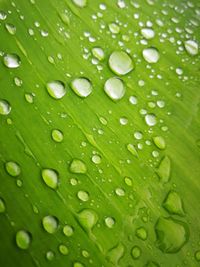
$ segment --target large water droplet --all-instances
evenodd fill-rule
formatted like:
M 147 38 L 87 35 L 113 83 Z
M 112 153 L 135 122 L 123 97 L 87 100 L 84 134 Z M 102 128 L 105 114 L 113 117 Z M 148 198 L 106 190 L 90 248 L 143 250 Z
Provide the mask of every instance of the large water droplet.
M 16 234 L 16 243 L 19 248 L 25 250 L 29 248 L 31 241 L 31 235 L 28 231 L 24 230 L 19 230 Z
M 119 243 L 118 245 L 110 249 L 107 254 L 106 259 L 113 264 L 115 265 L 113 266 L 118 266 L 119 261 L 124 255 L 125 249 L 123 244 Z
M 187 40 L 186 42 L 185 40 L 184 46 L 185 44 L 185 48 L 188 53 L 189 54 L 193 56 L 197 55 L 198 53 L 198 43 L 195 41 L 191 40 Z
M 59 183 L 58 176 L 58 172 L 52 169 L 43 169 L 42 172 L 42 177 L 44 181 L 47 186 L 53 189 L 56 189 L 58 186 L 58 181 Z
M 11 176 L 15 177 L 20 175 L 21 171 L 21 169 L 18 163 L 11 161 L 10 162 L 6 162 L 5 164 L 5 168 L 8 174 Z
M 182 201 L 178 193 L 174 191 L 170 191 L 167 196 L 163 204 L 163 207 L 171 214 L 185 215 L 184 214 L 184 213 Z
M 159 53 L 157 49 L 152 47 L 153 48 L 148 48 L 144 49 L 142 53 L 145 60 L 149 63 L 157 63 L 160 57 Z
M 142 34 L 144 38 L 149 39 L 150 39 L 154 38 L 155 34 L 154 30 L 150 28 L 144 28 L 141 30 L 141 34 Z
M 4 65 L 9 68 L 17 68 L 19 67 L 21 63 L 20 58 L 17 54 L 6 54 L 3 58 Z
M 54 80 L 56 81 L 51 81 L 46 84 L 46 87 L 49 94 L 52 98 L 57 99 L 61 99 L 66 94 L 66 90 L 65 85 L 64 83 L 58 80 Z
M 167 183 L 169 181 L 171 169 L 171 162 L 169 157 L 167 156 L 165 156 L 161 161 L 156 171 L 156 172 L 160 178 L 162 182 Z
M 154 126 L 157 122 L 156 116 L 153 114 L 149 114 L 145 115 L 145 121 L 148 126 Z
M 3 99 L 0 99 L 0 114 L 3 115 L 8 115 L 10 113 L 11 109 L 11 107 L 8 101 Z
M 4 199 L 0 197 L 0 213 L 4 213 L 6 209 L 6 207 Z
M 48 215 L 49 216 L 45 216 L 42 220 L 42 223 L 43 227 L 45 230 L 47 232 L 51 234 L 55 233 L 58 228 L 59 223 L 58 219 L 54 216 Z
M 85 209 L 80 212 L 79 212 L 77 216 L 78 216 L 78 220 L 82 227 L 89 231 L 95 226 L 98 220 L 98 216 L 96 212 L 93 210 L 89 209 Z
M 71 87 L 76 94 L 80 97 L 85 98 L 91 94 L 92 92 L 92 85 L 89 79 L 82 77 L 83 78 L 78 78 L 74 79 L 71 83 Z
M 189 231 L 187 225 L 183 222 L 169 218 L 165 218 L 161 217 L 162 218 L 159 218 L 155 226 L 155 230 L 157 239 L 157 245 L 160 250 L 165 253 L 175 253 L 179 251 L 184 245 L 187 241 L 189 237 Z
M 112 71 L 116 74 L 119 75 L 124 75 L 128 73 L 133 70 L 134 66 L 133 61 L 127 53 L 122 51 L 115 51 L 110 55 L 109 60 L 109 66 Z
M 78 159 L 73 159 L 71 163 L 70 164 L 70 171 L 73 173 L 83 174 L 87 172 L 87 168 L 85 164 L 82 160 Z
M 113 78 L 109 78 L 105 83 L 104 88 L 105 93 L 114 101 L 118 101 L 118 100 L 122 99 L 125 93 L 125 86 L 122 80 L 116 77 L 111 77 Z
M 72 0 L 75 5 L 82 8 L 86 6 L 87 4 L 87 0 Z

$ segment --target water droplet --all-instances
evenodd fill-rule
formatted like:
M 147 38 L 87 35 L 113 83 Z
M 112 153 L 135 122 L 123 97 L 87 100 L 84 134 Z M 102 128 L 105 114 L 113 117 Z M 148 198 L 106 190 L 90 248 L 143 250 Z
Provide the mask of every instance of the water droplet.
M 105 219 L 105 223 L 108 228 L 113 228 L 115 223 L 115 219 L 111 217 L 106 217 Z
M 61 131 L 57 129 L 53 129 L 51 133 L 52 138 L 54 141 L 59 143 L 63 141 L 63 135 L 62 131 Z
M 167 156 L 165 156 L 161 161 L 156 171 L 156 172 L 160 178 L 162 182 L 167 183 L 169 181 L 171 169 L 171 162 L 169 157 Z
M 125 117 L 121 117 L 119 121 L 122 126 L 123 124 L 123 126 L 128 124 L 128 119 Z
M 53 251 L 47 251 L 46 256 L 46 258 L 48 261 L 52 261 L 54 259 L 55 255 Z
M 118 34 L 120 32 L 120 28 L 117 24 L 113 22 L 114 23 L 110 23 L 109 26 L 108 24 L 110 32 L 114 34 Z
M 78 159 L 73 159 L 71 163 L 70 164 L 70 171 L 73 173 L 83 174 L 87 172 L 87 168 L 85 164 L 82 160 Z
M 132 105 L 136 105 L 138 101 L 137 102 L 137 97 L 135 96 L 131 96 L 129 97 L 129 101 Z
M 110 249 L 107 254 L 106 259 L 110 262 L 115 266 L 118 266 L 118 263 L 120 259 L 124 256 L 125 249 L 123 244 L 119 243 L 118 245 Z
M 54 80 L 56 81 L 51 81 L 46 84 L 46 87 L 49 94 L 52 98 L 57 99 L 61 99 L 66 94 L 66 90 L 65 85 L 64 83 L 58 80 Z
M 105 83 L 104 88 L 105 93 L 114 101 L 118 101 L 118 100 L 122 99 L 125 93 L 125 88 L 124 84 L 122 80 L 116 77 L 111 77 L 113 78 L 109 78 Z
M 31 93 L 25 93 L 25 95 L 24 96 L 26 101 L 31 104 L 34 102 L 34 95 Z
M 62 244 L 60 244 L 58 248 L 60 253 L 63 255 L 68 255 L 69 253 L 69 251 L 66 245 Z
M 63 231 L 64 235 L 68 237 L 72 236 L 74 232 L 73 227 L 69 225 L 65 225 L 63 228 Z
M 179 251 L 184 245 L 187 241 L 189 237 L 189 231 L 187 225 L 183 222 L 169 218 L 165 218 L 161 217 L 162 218 L 159 218 L 155 226 L 155 230 L 157 239 L 157 245 L 160 250 L 165 253 L 175 253 Z
M 196 261 L 200 261 L 200 250 L 199 250 L 195 252 L 195 257 Z
M 5 168 L 8 174 L 14 177 L 19 176 L 21 172 L 21 169 L 18 163 L 11 161 L 10 162 L 6 162 L 5 164 Z
M 132 183 L 132 179 L 130 177 L 126 177 L 125 176 L 124 181 L 127 186 L 132 186 L 133 184 Z
M 31 235 L 28 231 L 24 230 L 19 230 L 16 234 L 16 243 L 19 248 L 25 250 L 29 248 L 31 241 Z
M 160 267 L 159 264 L 155 263 L 157 262 L 150 261 L 148 263 L 147 261 L 147 265 L 146 263 L 144 267 Z
M 89 196 L 88 192 L 80 190 L 79 192 L 78 190 L 77 196 L 81 201 L 85 202 L 89 200 Z
M 89 256 L 89 252 L 85 250 L 82 250 L 82 255 L 84 258 L 88 258 Z
M 186 42 L 185 40 L 184 46 L 185 44 L 185 48 L 188 53 L 189 54 L 193 56 L 197 55 L 198 53 L 198 43 L 195 41 L 191 40 L 187 40 Z
M 56 170 L 52 169 L 43 169 L 42 172 L 42 177 L 44 181 L 47 186 L 53 189 L 56 189 L 58 186 L 59 179 L 58 178 L 58 172 Z
M 164 138 L 160 136 L 155 136 L 157 137 L 153 137 L 154 144 L 160 149 L 165 149 L 166 145 Z
M 145 228 L 143 227 L 139 227 L 141 228 L 137 228 L 136 231 L 136 235 L 139 239 L 143 240 L 143 241 L 147 239 L 147 232 Z
M 171 214 L 185 215 L 184 214 L 184 213 L 182 201 L 178 193 L 174 191 L 170 191 L 167 196 L 163 204 L 163 207 Z
M 128 150 L 133 156 L 138 157 L 138 154 L 136 149 L 133 144 L 128 144 L 127 147 Z
M 141 30 L 141 34 L 142 34 L 144 38 L 149 39 L 150 39 L 154 38 L 155 34 L 154 30 L 150 28 L 144 28 Z
M 153 114 L 148 114 L 146 115 L 145 116 L 145 121 L 148 126 L 152 126 L 156 125 L 157 121 L 156 116 Z
M 98 220 L 98 216 L 96 212 L 93 210 L 89 209 L 86 209 L 82 210 L 82 211 L 78 213 L 78 220 L 82 227 L 86 229 L 88 231 L 90 231 L 96 224 Z
M 124 196 L 125 194 L 125 193 L 124 189 L 120 188 L 116 188 L 115 191 L 116 195 L 120 196 Z
M 131 251 L 131 256 L 132 254 L 133 259 L 138 259 L 141 255 L 141 250 L 138 246 L 134 246 Z
M 106 118 L 102 117 L 100 117 L 99 120 L 103 125 L 107 125 L 108 122 L 107 122 Z
M 105 56 L 103 49 L 99 47 L 96 47 L 92 49 L 92 53 L 94 57 L 98 59 L 100 61 L 104 60 Z
M 17 68 L 19 67 L 21 63 L 20 58 L 17 54 L 6 54 L 3 58 L 4 65 L 9 68 Z
M 70 181 L 71 185 L 74 186 L 78 184 L 78 180 L 75 178 L 71 178 Z
M 129 55 L 125 52 L 121 51 L 115 51 L 110 55 L 109 60 L 109 66 L 110 68 L 115 74 L 120 75 L 125 75 L 134 69 L 134 65 L 132 60 Z
M 11 107 L 8 101 L 3 99 L 0 99 L 0 115 L 8 115 L 10 113 L 11 109 Z
M 7 18 L 7 14 L 2 10 L 0 10 L 0 20 L 5 20 Z
M 75 262 L 73 265 L 73 267 L 84 267 L 84 265 L 83 264 L 79 262 Z
M 92 162 L 96 164 L 100 164 L 101 162 L 101 156 L 97 155 L 93 155 L 92 158 Z
M 142 53 L 145 60 L 149 63 L 157 63 L 160 57 L 159 53 L 157 49 L 152 47 L 153 48 L 148 48 L 144 49 Z
M 135 139 L 139 140 L 142 139 L 143 135 L 141 132 L 135 132 L 134 135 Z
M 7 23 L 5 25 L 6 30 L 12 35 L 14 35 L 16 32 L 16 28 L 13 24 Z
M 0 197 L 0 213 L 4 213 L 6 209 L 6 207 L 4 199 Z
M 75 5 L 82 8 L 86 6 L 87 4 L 87 0 L 72 0 Z M 78 267 L 78 266 L 77 265 L 77 267 Z
M 42 220 L 42 223 L 43 227 L 45 230 L 47 232 L 51 234 L 55 233 L 58 227 L 59 223 L 58 219 L 54 216 L 48 215 L 49 216 L 45 216 Z
M 82 77 L 83 78 L 78 78 L 74 79 L 71 83 L 71 87 L 76 94 L 80 97 L 85 98 L 91 94 L 92 92 L 92 85 L 89 79 Z

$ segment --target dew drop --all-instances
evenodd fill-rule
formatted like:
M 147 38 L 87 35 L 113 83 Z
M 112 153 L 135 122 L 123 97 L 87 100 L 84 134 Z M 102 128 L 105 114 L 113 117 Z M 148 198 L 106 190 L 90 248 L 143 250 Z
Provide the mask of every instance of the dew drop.
M 145 116 L 145 121 L 148 126 L 152 126 L 156 125 L 157 121 L 156 116 L 153 114 L 148 114 L 146 115 Z
M 195 257 L 196 261 L 200 261 L 200 250 L 199 250 L 195 252 Z
M 0 197 L 0 213 L 4 213 L 6 211 L 6 207 L 4 199 Z
M 170 191 L 167 196 L 163 204 L 163 207 L 171 214 L 184 215 L 184 213 L 182 201 L 178 193 L 174 191 Z
M 143 28 L 141 31 L 141 33 L 145 39 L 150 39 L 154 38 L 155 34 L 154 30 L 150 28 Z
M 52 261 L 54 259 L 55 255 L 53 251 L 47 251 L 46 254 L 46 258 L 48 261 Z
M 8 174 L 11 176 L 15 177 L 20 175 L 21 171 L 21 169 L 18 163 L 11 161 L 5 163 L 5 168 Z
M 63 231 L 64 235 L 68 237 L 72 236 L 74 232 L 73 227 L 69 225 L 65 225 L 63 228 Z
M 11 107 L 8 101 L 3 99 L 0 99 L 0 115 L 8 115 L 10 113 L 11 109 Z
M 44 181 L 47 186 L 53 189 L 56 189 L 58 186 L 59 179 L 58 178 L 58 172 L 56 170 L 52 169 L 43 169 L 42 172 L 42 177 Z
M 144 267 L 160 267 L 158 263 L 157 265 L 157 263 L 153 261 L 149 261 L 148 263 L 147 261 L 147 265 L 146 263 Z
M 84 265 L 83 264 L 79 262 L 75 262 L 73 265 L 73 267 L 84 267 Z
M 66 89 L 64 83 L 58 80 L 53 80 L 55 81 L 51 81 L 46 84 L 46 87 L 48 92 L 51 97 L 55 99 L 59 99 L 63 98 L 66 93 Z
M 51 234 L 55 233 L 58 228 L 59 223 L 58 219 L 54 216 L 48 215 L 49 216 L 45 216 L 42 220 L 42 223 L 44 230 L 50 234 Z
M 139 239 L 143 240 L 143 241 L 147 239 L 147 232 L 145 228 L 143 227 L 139 227 L 141 228 L 137 228 L 136 231 L 136 235 Z
M 97 155 L 93 155 L 92 158 L 92 162 L 96 164 L 100 164 L 101 162 L 101 156 Z
M 7 14 L 2 10 L 0 10 L 0 20 L 5 20 L 7 18 Z
M 68 255 L 69 254 L 69 250 L 66 245 L 62 244 L 60 244 L 58 248 L 60 253 L 63 255 Z
M 19 67 L 21 63 L 20 58 L 17 54 L 6 54 L 3 58 L 4 65 L 9 68 L 17 68 Z
M 167 183 L 169 181 L 171 169 L 171 162 L 169 157 L 167 156 L 165 156 L 161 161 L 156 171 L 156 172 L 160 178 L 162 182 Z
M 51 133 L 52 138 L 54 141 L 59 143 L 63 141 L 63 135 L 62 131 L 61 131 L 57 129 L 53 129 Z
M 87 0 L 72 0 L 75 5 L 81 8 L 85 7 L 87 4 Z
M 79 192 L 78 190 L 77 196 L 81 201 L 85 202 L 89 200 L 89 196 L 88 192 L 80 190 Z
M 28 231 L 24 230 L 19 230 L 16 234 L 16 243 L 19 248 L 25 250 L 29 248 L 31 241 L 31 235 Z
M 78 159 L 73 159 L 71 163 L 70 164 L 70 172 L 79 174 L 83 174 L 87 172 L 87 168 L 85 163 L 82 160 Z
M 135 259 L 136 260 L 137 258 L 138 260 L 141 255 L 141 250 L 138 246 L 134 246 L 131 251 L 131 254 L 134 260 Z
M 166 148 L 166 144 L 164 138 L 160 136 L 157 136 L 153 138 L 154 143 L 158 148 L 163 150 L 164 149 Z
M 93 210 L 89 209 L 86 209 L 82 210 L 82 211 L 78 213 L 78 220 L 82 227 L 86 229 L 88 231 L 90 231 L 96 224 L 98 220 L 98 216 L 96 212 Z
M 118 101 L 118 100 L 122 99 L 125 93 L 125 88 L 124 84 L 122 80 L 116 77 L 111 77 L 113 78 L 110 78 L 105 82 L 104 89 L 105 92 L 108 96 L 110 98 L 114 101 Z
M 157 63 L 160 57 L 159 53 L 157 49 L 152 47 L 153 48 L 145 48 L 142 53 L 145 60 L 149 63 Z
M 16 31 L 16 28 L 13 24 L 7 23 L 6 22 L 5 27 L 9 34 L 10 33 L 11 35 L 15 35 Z
M 184 45 L 186 50 L 190 56 L 191 55 L 194 56 L 198 54 L 198 43 L 192 40 L 189 40 L 185 41 Z
M 94 47 L 92 50 L 92 52 L 93 56 L 99 60 L 100 61 L 104 60 L 105 56 L 103 49 L 99 47 Z
M 130 177 L 126 177 L 125 176 L 124 181 L 126 185 L 131 187 L 133 185 L 132 180 Z
M 138 157 L 138 153 L 134 145 L 132 144 L 128 144 L 127 147 L 127 149 L 133 156 Z
M 110 249 L 107 254 L 106 259 L 110 262 L 115 266 L 118 266 L 118 264 L 120 260 L 124 255 L 125 249 L 123 244 L 119 243 L 118 245 Z
M 113 228 L 115 223 L 115 219 L 111 217 L 106 217 L 105 219 L 105 223 L 108 228 Z
M 76 94 L 80 97 L 85 98 L 91 94 L 92 92 L 92 85 L 89 79 L 82 77 L 83 78 L 78 78 L 74 79 L 71 83 L 71 87 Z
M 110 55 L 109 60 L 109 65 L 110 69 L 116 74 L 119 75 L 125 75 L 134 69 L 134 66 L 133 61 L 127 53 L 122 51 L 115 51 Z
M 125 194 L 125 193 L 124 189 L 120 188 L 116 188 L 115 191 L 116 195 L 121 197 L 122 196 L 126 195 Z

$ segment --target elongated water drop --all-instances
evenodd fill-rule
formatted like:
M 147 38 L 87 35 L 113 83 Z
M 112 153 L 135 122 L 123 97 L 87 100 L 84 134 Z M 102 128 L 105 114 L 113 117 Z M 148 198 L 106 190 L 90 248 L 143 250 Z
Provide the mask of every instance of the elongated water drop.
M 195 41 L 191 40 L 187 40 L 186 42 L 185 40 L 184 46 L 185 44 L 185 48 L 189 55 L 190 55 L 194 56 L 198 54 L 198 43 Z
M 102 48 L 98 47 L 94 47 L 92 50 L 92 52 L 93 56 L 99 60 L 100 61 L 101 61 L 105 58 L 105 54 Z
M 63 98 L 66 93 L 66 91 L 65 84 L 62 82 L 58 80 L 53 80 L 55 81 L 51 81 L 46 84 L 46 87 L 48 92 L 51 97 L 55 99 L 59 99 Z
M 11 176 L 15 177 L 20 175 L 21 171 L 21 169 L 18 163 L 11 161 L 5 163 L 5 168 L 8 174 Z
M 78 220 L 82 227 L 89 231 L 95 226 L 98 220 L 98 216 L 96 212 L 94 210 L 90 209 L 86 209 L 82 210 L 82 211 L 78 213 Z
M 74 231 L 73 227 L 69 225 L 65 225 L 63 228 L 63 232 L 65 236 L 69 237 L 73 235 Z
M 133 70 L 134 66 L 133 61 L 127 53 L 122 51 L 115 51 L 110 55 L 109 60 L 109 66 L 110 68 L 115 74 L 120 75 L 125 75 L 131 71 Z
M 51 133 L 52 138 L 54 141 L 59 143 L 63 141 L 63 135 L 62 131 L 61 131 L 57 129 L 53 129 Z
M 7 23 L 5 25 L 6 30 L 12 35 L 14 35 L 16 32 L 16 28 L 13 24 Z
M 69 250 L 66 245 L 62 244 L 60 244 L 58 248 L 60 253 L 63 255 L 68 255 L 69 254 Z
M 154 30 L 150 28 L 143 28 L 141 31 L 141 33 L 145 39 L 150 39 L 154 38 L 155 34 Z
M 159 53 L 157 49 L 152 47 L 153 48 L 148 48 L 144 49 L 142 53 L 145 60 L 149 63 L 157 63 L 160 57 Z
M 85 98 L 89 96 L 92 92 L 92 85 L 89 79 L 82 77 L 80 78 L 78 78 L 74 79 L 71 83 L 71 87 L 76 94 L 80 97 Z
M 138 246 L 134 246 L 131 251 L 131 254 L 134 260 L 135 258 L 135 260 L 138 259 L 141 255 L 141 250 Z
M 0 197 L 0 213 L 4 213 L 6 209 L 6 207 L 4 199 Z
M 56 189 L 58 186 L 58 172 L 53 169 L 43 169 L 42 172 L 42 177 L 44 181 L 47 186 L 53 189 Z
M 118 100 L 122 99 L 125 94 L 125 86 L 122 80 L 116 77 L 111 77 L 113 78 L 109 78 L 105 83 L 104 88 L 105 93 L 114 101 L 118 101 Z
M 9 68 L 18 68 L 20 66 L 21 62 L 20 57 L 16 54 L 6 54 L 3 58 L 4 65 Z
M 174 191 L 170 191 L 167 196 L 165 200 L 164 199 L 163 207 L 171 214 L 184 215 L 184 213 L 182 201 L 178 193 Z
M 147 232 L 145 228 L 143 227 L 139 227 L 141 228 L 137 228 L 136 231 L 136 236 L 142 240 L 146 240 L 147 238 Z
M 160 178 L 163 183 L 167 183 L 169 181 L 171 169 L 171 162 L 169 157 L 167 156 L 165 156 L 161 161 L 156 171 L 156 172 Z
M 42 223 L 43 227 L 45 230 L 47 232 L 51 234 L 55 233 L 57 231 L 59 223 L 58 219 L 54 216 L 48 215 L 49 216 L 45 216 L 42 220 Z
M 19 230 L 16 234 L 16 243 L 19 248 L 25 250 L 29 248 L 31 241 L 31 235 L 28 231 L 24 230 Z
M 153 138 L 154 144 L 160 149 L 165 149 L 166 145 L 164 138 L 160 136 L 157 136 Z
M 3 99 L 0 99 L 0 115 L 8 115 L 10 113 L 11 109 L 11 107 L 8 101 Z

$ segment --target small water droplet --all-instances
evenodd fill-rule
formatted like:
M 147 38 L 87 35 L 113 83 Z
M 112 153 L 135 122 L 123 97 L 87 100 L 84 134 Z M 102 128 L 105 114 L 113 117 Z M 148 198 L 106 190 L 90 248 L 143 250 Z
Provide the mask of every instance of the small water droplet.
M 184 213 L 182 201 L 178 193 L 174 191 L 170 191 L 167 196 L 165 200 L 164 199 L 163 207 L 171 214 L 185 215 L 184 214 Z
M 111 77 L 113 78 L 109 78 L 105 83 L 104 88 L 105 93 L 114 101 L 118 101 L 118 100 L 122 99 L 125 93 L 125 86 L 122 80 L 116 77 Z
M 6 207 L 4 199 L 0 197 L 0 213 L 4 213 L 6 211 Z
M 13 24 L 7 23 L 5 25 L 6 30 L 12 35 L 14 35 L 16 32 L 16 28 Z
M 98 220 L 98 216 L 96 212 L 93 210 L 89 209 L 86 209 L 82 210 L 82 211 L 78 213 L 78 220 L 82 227 L 86 229 L 88 231 L 90 231 L 96 224 Z
M 63 232 L 65 236 L 69 237 L 73 235 L 74 231 L 73 227 L 69 225 L 65 225 L 63 228 Z
M 89 79 L 82 77 L 83 78 L 78 78 L 74 79 L 71 83 L 71 87 L 76 94 L 80 97 L 85 98 L 91 94 L 92 92 L 92 85 Z
M 58 228 L 59 224 L 59 223 L 58 219 L 54 216 L 48 215 L 49 216 L 45 216 L 42 220 L 42 223 L 44 230 L 50 234 L 52 234 L 56 232 Z
M 24 96 L 26 101 L 30 104 L 32 104 L 34 101 L 34 95 L 31 93 L 26 93 Z
M 160 267 L 158 263 L 157 265 L 157 263 L 153 261 L 149 261 L 148 263 L 147 261 L 147 265 L 146 263 L 144 267 Z
M 11 161 L 5 163 L 5 168 L 8 174 L 11 176 L 15 177 L 20 175 L 21 171 L 21 169 L 18 163 Z
M 116 195 L 119 196 L 124 196 L 125 194 L 125 193 L 124 189 L 120 188 L 116 188 L 115 191 Z
M 105 223 L 108 228 L 113 228 L 115 223 L 115 219 L 111 217 L 106 217 L 105 219 Z
M 123 126 L 128 124 L 128 119 L 125 117 L 121 117 L 119 120 L 120 124 L 123 125 Z
M 52 169 L 43 169 L 42 172 L 42 177 L 44 181 L 47 186 L 53 189 L 56 189 L 58 186 L 59 179 L 58 178 L 58 172 L 56 170 Z
M 138 153 L 136 149 L 133 144 L 128 144 L 127 147 L 128 151 L 133 155 L 136 157 L 138 157 Z
M 79 262 L 75 262 L 73 265 L 73 267 L 84 267 L 84 265 L 83 264 Z
M 136 231 L 136 235 L 139 239 L 143 240 L 143 241 L 147 239 L 147 232 L 145 228 L 143 227 L 139 227 L 141 228 L 137 228 Z
M 9 68 L 17 68 L 19 67 L 21 63 L 20 58 L 17 54 L 6 54 L 3 58 L 4 65 Z
M 5 20 L 7 18 L 7 14 L 2 10 L 0 10 L 0 20 Z
M 84 258 L 88 258 L 90 254 L 89 253 L 88 251 L 84 250 L 82 250 L 82 255 Z
M 99 60 L 100 61 L 104 60 L 105 56 L 105 54 L 102 48 L 98 47 L 94 47 L 92 50 L 92 52 L 93 56 Z
M 126 177 L 125 176 L 124 181 L 127 186 L 132 186 L 133 185 L 132 180 L 130 177 Z
M 154 144 L 160 149 L 165 149 L 166 148 L 166 144 L 164 138 L 160 136 L 155 136 L 157 137 L 153 137 Z
M 69 250 L 66 245 L 62 244 L 60 244 L 58 248 L 60 253 L 63 255 L 68 255 L 69 254 Z
M 138 246 L 134 246 L 131 251 L 131 256 L 132 254 L 133 259 L 139 259 L 139 258 L 141 255 L 141 250 Z
M 119 75 L 125 75 L 134 69 L 134 66 L 133 61 L 127 53 L 122 51 L 115 51 L 110 55 L 109 60 L 109 65 L 110 69 L 116 74 Z
M 57 129 L 53 129 L 51 133 L 52 138 L 54 141 L 59 143 L 62 142 L 64 137 L 62 131 L 61 131 Z
M 132 105 L 136 105 L 138 101 L 137 102 L 137 97 L 135 96 L 131 96 L 129 97 L 129 101 Z
M 200 261 L 200 250 L 199 250 L 195 252 L 195 257 L 196 261 Z
M 81 201 L 85 202 L 89 200 L 89 193 L 85 191 L 81 190 L 79 192 L 78 190 L 77 196 Z
M 143 28 L 141 31 L 141 33 L 145 39 L 150 39 L 154 38 L 155 34 L 154 30 L 150 28 Z
M 184 222 L 172 219 L 173 218 L 168 218 L 160 217 L 157 222 L 155 226 L 155 230 L 157 239 L 157 245 L 160 250 L 165 253 L 175 253 L 179 251 L 185 244 L 188 240 L 189 236 L 189 232 L 188 227 Z
M 66 93 L 66 91 L 65 84 L 62 82 L 58 80 L 54 80 L 56 81 L 51 81 L 46 84 L 46 87 L 48 92 L 51 97 L 55 99 L 59 99 L 63 98 Z
M 153 48 L 145 48 L 142 53 L 145 60 L 149 63 L 157 63 L 160 57 L 159 53 L 157 49 L 152 47 Z
M 101 162 L 101 156 L 97 155 L 93 155 L 92 158 L 92 162 L 96 164 L 100 164 Z
M 156 125 L 157 121 L 156 116 L 153 114 L 148 114 L 146 115 L 145 116 L 145 121 L 148 126 L 152 126 Z
M 83 174 L 87 172 L 87 168 L 85 163 L 82 160 L 78 159 L 73 159 L 71 163 L 70 164 L 70 170 L 72 173 Z
M 187 40 L 186 42 L 185 40 L 184 46 L 185 44 L 185 48 L 189 55 L 190 55 L 194 56 L 198 54 L 198 43 L 195 41 L 191 40 Z
M 46 258 L 48 261 L 52 261 L 54 259 L 55 255 L 53 251 L 47 251 L 46 254 Z
M 8 101 L 3 99 L 0 99 L 0 115 L 8 115 L 10 113 L 11 109 L 11 107 Z
M 19 230 L 16 234 L 16 243 L 19 248 L 25 250 L 29 248 L 31 241 L 31 235 L 28 231 L 24 230 Z
M 108 24 L 110 32 L 114 34 L 118 34 L 120 32 L 120 28 L 118 24 L 117 26 L 117 24 L 113 22 L 114 23 L 110 23 L 109 26 Z

